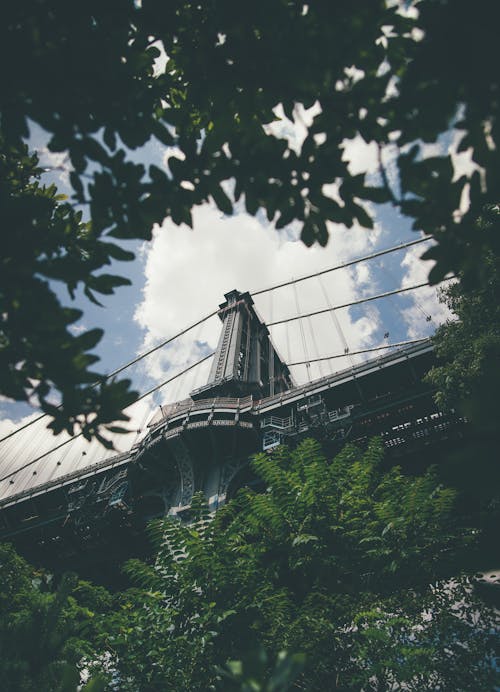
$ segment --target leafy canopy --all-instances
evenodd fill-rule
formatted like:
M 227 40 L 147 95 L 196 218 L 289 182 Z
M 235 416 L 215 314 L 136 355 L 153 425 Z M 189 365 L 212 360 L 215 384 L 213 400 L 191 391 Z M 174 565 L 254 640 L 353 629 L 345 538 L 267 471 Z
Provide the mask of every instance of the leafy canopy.
M 451 447 L 441 460 L 442 477 L 462 490 L 462 502 L 468 505 L 471 512 L 479 509 L 482 516 L 480 523 L 483 529 L 481 550 L 485 553 L 484 565 L 496 560 L 498 525 L 500 518 L 500 468 L 498 462 L 499 428 L 498 421 L 498 393 L 500 389 L 500 255 L 491 249 L 483 255 L 480 267 L 483 277 L 481 284 L 471 284 L 465 272 L 460 273 L 458 282 L 441 291 L 441 299 L 454 314 L 454 318 L 438 328 L 433 339 L 438 362 L 425 378 L 436 390 L 435 397 L 437 405 L 443 410 L 454 409 L 468 420 L 466 439 L 457 447 Z M 500 237 L 500 212 L 497 205 L 484 210 L 474 230 L 480 236 Z
M 153 566 L 133 559 L 125 568 L 140 586 L 114 595 L 69 575 L 57 584 L 42 572 L 33 570 L 7 546 L 0 546 L 0 575 L 3 587 L 0 597 L 0 667 L 4 684 L 12 691 L 75 690 L 79 669 L 92 674 L 85 692 L 102 688 L 128 691 L 173 689 L 192 692 L 216 689 L 262 692 L 284 692 L 290 689 L 319 690 L 444 690 L 488 690 L 494 687 L 493 655 L 495 615 L 476 599 L 469 580 L 461 574 L 464 561 L 476 541 L 476 534 L 463 524 L 455 508 L 456 492 L 440 485 L 433 469 L 420 476 L 405 476 L 398 467 L 384 471 L 382 445 L 376 440 L 364 452 L 351 445 L 329 462 L 315 440 L 306 440 L 293 451 L 283 447 L 254 459 L 252 466 L 268 488 L 263 495 L 244 489 L 214 516 L 210 514 L 201 492 L 193 498 L 189 524 L 166 518 L 152 523 L 149 532 L 158 552 Z
M 232 661 L 228 672 L 241 681 L 255 679 L 255 685 L 240 689 L 276 689 L 262 683 L 262 665 L 269 681 L 277 673 L 272 664 L 280 651 L 305 653 L 305 666 L 297 681 L 299 689 L 315 690 L 404 689 L 486 689 L 493 678 L 488 628 L 493 620 L 473 596 L 468 581 L 459 576 L 462 560 L 475 536 L 458 522 L 453 512 L 455 492 L 440 486 L 432 470 L 419 477 L 404 476 L 398 467 L 384 473 L 380 467 L 383 455 L 380 443 L 375 441 L 364 454 L 351 445 L 329 463 L 314 440 L 306 440 L 293 452 L 283 447 L 254 459 L 253 467 L 268 487 L 263 495 L 245 489 L 211 520 L 202 495 L 195 496 L 190 525 L 169 520 L 155 521 L 150 530 L 159 552 L 154 567 L 132 560 L 126 570 L 148 591 L 142 609 L 129 611 L 130 616 L 109 643 L 114 653 L 115 674 L 136 690 L 138 682 L 149 689 L 165 689 L 205 690 L 227 678 L 226 660 Z M 270 653 L 267 659 L 258 653 L 261 646 Z M 289 661 L 289 674 L 299 662 Z
M 488 239 L 473 232 L 473 221 L 487 204 L 497 203 L 500 179 L 499 88 L 496 52 L 499 6 L 486 0 L 452 0 L 410 2 L 323 0 L 314 1 L 256 0 L 252 3 L 145 0 L 90 1 L 71 5 L 63 0 L 20 0 L 3 8 L 0 30 L 0 61 L 5 75 L 0 92 L 0 127 L 2 155 L 25 161 L 22 145 L 32 120 L 49 132 L 51 150 L 69 152 L 74 202 L 87 208 L 92 225 L 84 232 L 80 226 L 78 245 L 91 246 L 92 262 L 84 250 L 51 270 L 52 277 L 67 284 L 70 292 L 80 283 L 89 297 L 114 290 L 120 280 L 96 273 L 112 259 L 129 259 L 113 246 L 98 242 L 102 237 L 150 239 L 153 224 L 168 218 L 191 226 L 193 207 L 211 199 L 228 215 L 240 198 L 251 215 L 263 209 L 278 229 L 297 221 L 305 243 L 327 243 L 329 221 L 349 227 L 356 221 L 371 229 L 376 205 L 390 203 L 411 219 L 415 228 L 435 236 L 439 244 L 426 255 L 436 260 L 431 281 L 464 267 L 477 279 L 478 259 Z M 69 347 L 64 328 L 71 316 L 47 290 L 39 307 L 40 319 L 55 327 L 52 342 L 55 351 Z M 301 108 L 314 107 L 316 112 L 298 152 L 275 130 L 278 108 L 291 120 L 300 120 Z M 350 173 L 347 142 L 357 137 L 376 148 L 380 160 L 377 173 Z M 53 248 L 53 228 L 44 205 L 30 205 L 27 210 L 39 239 L 34 248 L 38 259 Z M 65 397 L 88 381 L 88 347 L 97 332 L 74 348 L 79 367 L 72 367 Z M 24 344 L 28 320 L 17 323 L 11 317 L 6 349 L 18 348 L 18 359 L 7 357 L 10 369 L 31 356 Z M 170 148 L 167 169 L 142 165 L 135 150 L 154 140 Z M 473 170 L 460 175 L 446 146 L 451 140 L 470 155 Z M 39 353 L 39 381 L 49 381 L 48 354 Z M 2 389 L 20 398 L 26 382 L 2 384 Z M 16 247 L 17 219 L 1 218 Z M 56 425 L 72 428 L 72 403 Z M 33 291 L 19 291 L 21 303 L 33 301 Z M 126 397 L 123 391 L 111 398 L 116 409 Z M 20 275 L 27 275 L 34 268 L 28 260 Z M 67 210 L 67 222 L 74 225 L 80 222 Z M 166 60 L 166 67 L 155 69 L 155 61 Z M 44 386 L 36 394 L 45 400 Z M 57 390 L 62 382 L 50 380 Z
M 483 255 L 480 269 L 484 278 L 478 286 L 467 282 L 467 275 L 460 274 L 460 281 L 442 290 L 441 299 L 457 318 L 439 327 L 434 338 L 437 353 L 441 363 L 432 369 L 427 378 L 437 389 L 436 400 L 441 408 L 458 408 L 476 423 L 484 428 L 495 430 L 498 426 L 497 404 L 500 381 L 500 307 L 498 299 L 500 292 L 500 255 L 491 250 Z M 500 236 L 500 209 L 496 205 L 484 210 L 475 228 L 477 235 L 495 238 L 497 243 Z
M 95 233 L 108 232 L 117 237 L 150 238 L 152 223 L 169 216 L 177 223 L 190 223 L 191 207 L 212 197 L 224 213 L 230 213 L 234 205 L 220 183 L 235 179 L 234 199 L 244 195 L 247 210 L 254 215 L 261 206 L 280 228 L 295 219 L 302 223 L 304 242 L 327 242 L 326 220 L 350 226 L 355 219 L 370 228 L 372 212 L 359 202 L 392 202 L 415 221 L 415 227 L 446 239 L 438 273 L 460 266 L 462 243 L 469 240 L 471 222 L 487 202 L 498 201 L 498 75 L 495 58 L 497 10 L 484 0 L 471 7 L 465 0 L 407 3 L 376 1 L 356 3 L 257 1 L 240 8 L 227 0 L 218 3 L 155 0 L 83 3 L 70 11 L 64 0 L 25 0 L 7 7 L 2 25 L 2 62 L 9 65 L 11 79 L 1 92 L 1 126 L 8 145 L 28 135 L 30 118 L 51 133 L 51 149 L 70 153 L 76 199 L 88 199 Z M 375 186 L 362 174 L 353 177 L 344 158 L 345 143 L 358 135 L 381 148 L 392 147 L 400 184 L 392 187 L 381 163 Z M 296 104 L 319 106 L 299 154 L 266 129 L 280 103 L 289 119 L 297 118 Z M 433 142 L 452 127 L 462 149 L 471 149 L 472 160 L 485 171 L 455 180 L 450 154 L 428 156 L 421 145 Z M 140 147 L 153 138 L 182 152 L 169 156 L 169 172 L 132 163 L 129 150 Z M 464 187 L 469 186 L 470 210 L 461 220 L 456 214 Z M 167 54 L 167 66 L 156 74 L 153 63 L 160 55 L 159 44 Z M 336 182 L 340 202 L 326 195 L 324 186 Z M 91 180 L 86 186 L 82 175 L 88 167 Z
M 105 611 L 111 599 L 104 589 L 77 580 L 75 575 L 66 575 L 55 586 L 53 576 L 33 568 L 14 552 L 10 545 L 0 543 L 0 577 L 2 585 L 2 594 L 0 598 L 0 671 L 3 689 L 15 692 L 75 692 L 80 681 L 79 664 L 83 656 L 92 654 L 97 628 L 93 622 L 94 610 Z M 105 678 L 96 676 L 80 689 L 84 692 L 103 692 Z
M 72 434 L 76 423 L 88 440 L 94 434 L 106 445 L 106 440 L 99 431 L 101 427 L 116 429 L 111 423 L 117 419 L 127 420 L 127 416 L 118 412 L 134 400 L 136 393 L 129 391 L 129 381 L 99 383 L 99 374 L 89 369 L 99 358 L 90 352 L 101 339 L 102 330 L 94 329 L 76 336 L 68 328 L 83 315 L 80 310 L 62 307 L 48 280 L 63 280 L 72 296 L 81 282 L 88 297 L 95 301 L 95 293 L 112 293 L 115 287 L 127 283 L 126 279 L 108 274 L 93 275 L 95 271 L 110 263 L 110 258 L 129 259 L 134 257 L 115 244 L 102 240 L 93 232 L 91 223 L 82 222 L 82 214 L 57 193 L 55 186 L 41 186 L 37 179 L 41 172 L 37 164 L 37 157 L 28 155 L 27 147 L 23 145 L 18 149 L 6 147 L 0 158 L 0 206 L 4 219 L 12 232 L 5 234 L 0 261 L 0 375 L 2 393 L 14 399 L 38 401 L 43 411 L 52 415 L 51 426 L 55 434 L 65 428 Z M 60 406 L 53 404 L 53 388 L 60 392 Z

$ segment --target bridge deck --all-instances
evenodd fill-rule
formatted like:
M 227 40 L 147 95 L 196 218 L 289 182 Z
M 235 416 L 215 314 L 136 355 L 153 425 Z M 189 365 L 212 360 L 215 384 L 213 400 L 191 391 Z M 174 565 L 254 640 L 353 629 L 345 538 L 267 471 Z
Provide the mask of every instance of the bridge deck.
M 429 340 L 418 344 L 405 347 L 379 357 L 368 359 L 362 363 L 271 397 L 255 400 L 250 396 L 242 398 L 213 398 L 202 400 L 187 399 L 173 404 L 161 407 L 149 424 L 144 440 L 164 426 L 195 413 L 199 415 L 216 411 L 220 413 L 238 411 L 256 416 L 256 422 L 262 414 L 270 414 L 283 407 L 332 389 L 354 380 L 361 380 L 370 374 L 388 369 L 406 361 L 419 358 L 433 351 L 433 343 Z M 74 458 L 71 458 L 72 442 L 62 461 L 68 462 L 64 473 L 60 458 L 56 462 L 57 453 L 50 453 L 31 468 L 19 473 L 19 477 L 14 477 L 12 482 L 5 480 L 0 485 L 0 509 L 37 496 L 54 489 L 70 485 L 80 478 L 85 478 L 128 463 L 133 459 L 138 444 L 131 445 L 130 449 L 119 454 L 108 452 L 101 447 L 101 457 L 94 461 L 95 455 L 86 463 L 81 451 L 74 448 Z M 19 457 L 17 461 L 18 467 L 30 459 Z M 53 437 L 47 434 L 51 443 L 55 446 Z M 3 466 L 4 473 L 10 470 Z

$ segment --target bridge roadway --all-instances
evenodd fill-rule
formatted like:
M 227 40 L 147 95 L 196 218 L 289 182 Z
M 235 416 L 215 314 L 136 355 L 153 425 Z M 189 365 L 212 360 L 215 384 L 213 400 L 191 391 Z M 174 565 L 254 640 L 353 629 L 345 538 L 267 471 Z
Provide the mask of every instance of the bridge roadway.
M 150 423 L 143 439 L 130 450 L 56 479 L 12 495 L 0 501 L 0 538 L 13 541 L 32 558 L 43 562 L 52 554 L 73 564 L 91 549 L 94 563 L 96 549 L 110 560 L 119 560 L 130 555 L 130 550 L 141 545 L 144 522 L 155 515 L 188 513 L 193 491 L 203 490 L 212 508 L 216 510 L 248 477 L 248 458 L 253 453 L 270 450 L 282 442 L 295 442 L 311 434 L 322 440 L 335 452 L 347 440 L 363 441 L 374 435 L 381 435 L 390 455 L 403 456 L 417 454 L 424 446 L 441 443 L 462 434 L 464 421 L 436 410 L 430 388 L 421 380 L 434 362 L 433 346 L 429 340 L 390 353 L 265 399 L 231 398 L 189 399 L 161 407 Z

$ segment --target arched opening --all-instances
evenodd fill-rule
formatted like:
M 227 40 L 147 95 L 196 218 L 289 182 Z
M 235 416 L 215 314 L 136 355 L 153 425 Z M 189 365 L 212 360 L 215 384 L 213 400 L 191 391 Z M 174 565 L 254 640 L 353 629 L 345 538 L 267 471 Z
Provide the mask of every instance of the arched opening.
M 165 504 L 162 496 L 157 494 L 140 495 L 135 501 L 135 511 L 137 515 L 146 520 L 148 520 L 164 516 L 166 512 Z
M 256 492 L 264 492 L 266 488 L 266 484 L 261 478 L 256 475 L 255 471 L 251 468 L 250 464 L 247 464 L 239 470 L 238 470 L 229 483 L 226 497 L 228 501 L 234 497 L 240 488 L 246 487 L 251 489 Z

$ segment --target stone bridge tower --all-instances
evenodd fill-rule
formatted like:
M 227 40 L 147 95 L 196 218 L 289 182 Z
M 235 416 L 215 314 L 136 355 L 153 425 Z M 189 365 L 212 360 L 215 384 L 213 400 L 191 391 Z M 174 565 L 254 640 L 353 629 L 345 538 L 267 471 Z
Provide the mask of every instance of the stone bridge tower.
M 255 312 L 252 298 L 248 292 L 241 293 L 235 289 L 225 295 L 226 301 L 219 305 L 219 315 L 222 322 L 222 329 L 207 384 L 191 393 L 193 400 L 214 397 L 244 397 L 250 395 L 259 398 L 270 396 L 290 389 L 293 385 L 288 367 L 283 363 L 270 339 L 268 329 Z
M 191 392 L 189 399 L 162 407 L 149 424 L 149 433 L 136 451 L 134 460 L 129 467 L 129 475 L 137 502 L 146 501 L 153 512 L 178 514 L 188 510 L 193 492 L 202 489 L 212 509 L 225 501 L 229 485 L 239 470 L 248 463 L 249 456 L 260 449 L 260 422 L 253 412 L 253 403 L 289 390 L 294 386 L 288 367 L 281 359 L 271 341 L 268 329 L 256 312 L 251 294 L 233 290 L 224 295 L 226 299 L 219 307 L 219 314 L 222 324 L 218 345 L 214 357 L 207 384 Z

